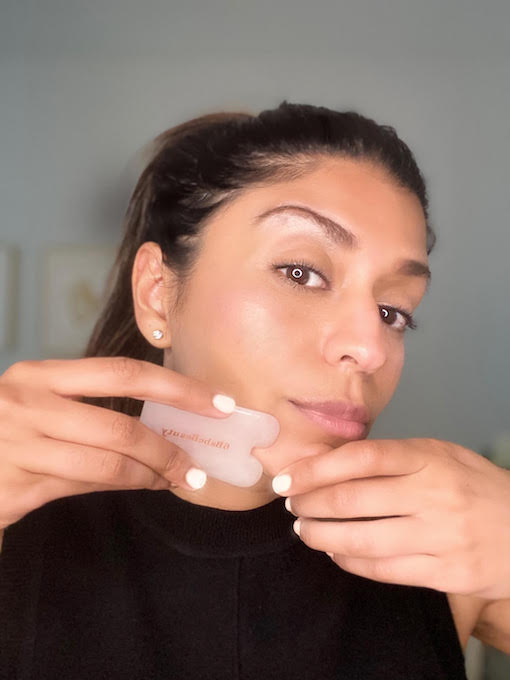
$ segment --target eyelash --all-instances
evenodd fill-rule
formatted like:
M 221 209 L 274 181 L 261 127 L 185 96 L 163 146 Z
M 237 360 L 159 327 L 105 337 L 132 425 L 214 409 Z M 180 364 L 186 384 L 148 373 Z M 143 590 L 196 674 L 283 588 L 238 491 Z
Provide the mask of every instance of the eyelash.
M 322 272 L 309 263 L 304 261 L 294 261 L 290 263 L 273 263 L 273 269 L 275 270 L 296 267 L 306 269 L 321 277 L 323 280 L 327 282 L 326 278 L 322 273 Z M 396 312 L 402 315 L 406 322 L 406 326 L 398 332 L 403 332 L 408 329 L 410 330 L 414 330 L 418 327 L 416 322 L 411 314 L 400 308 L 382 305 L 382 308 Z M 299 282 L 287 278 L 285 279 L 290 285 L 306 290 L 313 290 L 313 288 L 308 288 L 300 284 Z M 391 324 L 386 324 L 391 328 Z

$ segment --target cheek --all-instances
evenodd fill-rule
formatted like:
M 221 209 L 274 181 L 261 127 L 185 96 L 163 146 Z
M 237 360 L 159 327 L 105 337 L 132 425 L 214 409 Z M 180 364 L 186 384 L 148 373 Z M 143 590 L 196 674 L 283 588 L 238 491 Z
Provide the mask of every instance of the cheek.
M 289 342 L 296 334 L 288 305 L 283 305 L 274 292 L 250 281 L 245 281 L 243 285 L 238 279 L 234 287 L 229 288 L 227 280 L 214 285 L 202 286 L 188 299 L 184 319 L 175 337 L 174 352 L 175 369 L 214 384 L 236 398 L 238 402 L 254 408 L 266 406 L 267 390 L 274 386 L 276 377 L 286 372 L 285 361 L 289 362 Z
M 289 340 L 293 336 L 292 315 L 271 292 L 260 288 L 249 287 L 232 291 L 219 297 L 215 303 L 216 307 L 214 315 L 218 317 L 218 324 L 214 333 L 217 343 L 228 343 L 231 353 L 249 364 L 256 363 L 260 368 L 279 359 L 279 357 L 286 354 Z

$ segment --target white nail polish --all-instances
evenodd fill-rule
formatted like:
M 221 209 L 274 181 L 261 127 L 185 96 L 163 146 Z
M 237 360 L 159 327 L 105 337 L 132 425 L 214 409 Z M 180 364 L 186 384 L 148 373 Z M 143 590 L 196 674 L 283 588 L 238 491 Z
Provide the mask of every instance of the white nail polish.
M 225 395 L 221 394 L 216 394 L 213 398 L 213 405 L 220 411 L 224 413 L 232 413 L 236 407 L 236 403 L 234 399 Z
M 282 474 L 275 477 L 272 482 L 272 486 L 273 490 L 277 493 L 284 493 L 290 488 L 291 484 L 291 479 L 290 475 L 286 474 Z
M 207 479 L 207 475 L 204 471 L 197 468 L 190 468 L 186 474 L 186 481 L 193 489 L 197 489 L 202 488 L 205 484 Z
M 285 508 L 288 510 L 286 511 L 292 512 L 291 506 L 291 502 L 290 497 L 287 497 L 285 501 Z

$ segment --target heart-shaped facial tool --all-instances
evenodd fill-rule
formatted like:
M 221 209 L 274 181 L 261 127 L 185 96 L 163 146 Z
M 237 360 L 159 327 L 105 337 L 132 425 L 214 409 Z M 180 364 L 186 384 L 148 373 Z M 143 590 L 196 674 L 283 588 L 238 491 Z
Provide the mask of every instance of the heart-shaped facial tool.
M 205 416 L 156 402 L 146 401 L 143 406 L 140 421 L 158 434 L 173 442 L 188 453 L 193 460 L 202 467 L 209 476 L 240 487 L 251 487 L 262 477 L 263 469 L 259 461 L 250 454 L 253 447 L 267 447 L 274 443 L 280 432 L 279 421 L 270 414 L 237 406 L 230 416 L 221 419 Z

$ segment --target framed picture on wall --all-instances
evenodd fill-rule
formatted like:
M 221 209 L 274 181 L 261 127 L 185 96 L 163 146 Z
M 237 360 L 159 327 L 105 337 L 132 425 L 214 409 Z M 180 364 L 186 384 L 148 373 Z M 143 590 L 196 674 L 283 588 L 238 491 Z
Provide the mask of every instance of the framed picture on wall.
M 93 246 L 72 245 L 54 247 L 45 251 L 43 258 L 43 277 L 40 325 L 41 329 L 41 350 L 46 357 L 76 357 L 82 354 L 99 313 L 105 300 L 106 287 L 108 276 L 114 261 L 116 248 L 112 246 Z
M 19 282 L 18 278 L 19 266 L 19 251 L 16 247 L 9 245 L 0 243 L 0 351 L 4 350 L 13 345 L 16 339 L 17 306 L 17 301 L 19 298 Z

